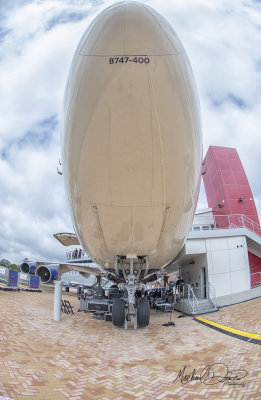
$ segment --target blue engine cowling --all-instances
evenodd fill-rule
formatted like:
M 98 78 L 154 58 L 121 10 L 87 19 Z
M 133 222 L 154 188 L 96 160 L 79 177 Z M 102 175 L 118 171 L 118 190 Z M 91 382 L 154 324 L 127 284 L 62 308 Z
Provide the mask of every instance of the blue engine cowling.
M 40 277 L 41 283 L 51 283 L 55 280 L 57 280 L 59 276 L 59 272 L 58 272 L 60 265 L 58 264 L 52 264 L 50 265 L 42 265 L 38 267 L 36 271 L 36 275 Z
M 29 262 L 23 262 L 21 265 L 20 270 L 21 268 L 21 272 L 28 274 L 35 275 L 36 271 L 36 267 L 33 263 Z

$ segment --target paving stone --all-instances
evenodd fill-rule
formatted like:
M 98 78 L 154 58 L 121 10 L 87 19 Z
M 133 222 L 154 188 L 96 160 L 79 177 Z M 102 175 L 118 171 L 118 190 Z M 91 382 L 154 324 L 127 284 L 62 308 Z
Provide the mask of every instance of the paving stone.
M 1 308 L 0 319 L 0 396 L 16 400 L 32 399 L 41 400 L 126 400 L 130 399 L 149 400 L 165 400 L 178 399 L 199 400 L 208 399 L 261 400 L 261 346 L 234 338 L 199 324 L 190 317 L 177 319 L 179 313 L 173 311 L 172 318 L 176 325 L 167 327 L 161 325 L 169 321 L 169 315 L 161 312 L 152 311 L 150 326 L 143 329 L 133 330 L 118 329 L 109 323 L 92 319 L 92 314 L 81 313 L 63 314 L 61 322 L 53 321 L 53 293 L 8 292 L 0 291 Z M 244 303 L 223 308 L 217 313 L 209 314 L 205 317 L 212 321 L 238 329 L 261 334 L 261 298 Z M 244 369 L 249 373 L 243 380 L 244 386 L 231 386 L 226 382 L 207 385 L 198 380 L 183 382 L 179 379 L 175 382 L 178 373 L 185 368 L 186 373 L 191 375 L 194 369 L 197 376 L 206 366 L 224 362 L 230 370 Z M 72 305 L 77 309 L 78 303 L 77 297 L 63 294 L 65 299 L 69 299 Z

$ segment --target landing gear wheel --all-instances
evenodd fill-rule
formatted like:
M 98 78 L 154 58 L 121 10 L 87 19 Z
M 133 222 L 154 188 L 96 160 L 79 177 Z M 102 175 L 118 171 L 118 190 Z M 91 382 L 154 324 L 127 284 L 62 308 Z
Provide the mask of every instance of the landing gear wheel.
M 115 326 L 122 327 L 124 323 L 125 319 L 125 301 L 121 298 L 116 298 L 114 301 L 112 309 L 112 321 Z
M 142 297 L 139 301 L 137 305 L 137 323 L 139 327 L 145 327 L 149 325 L 150 317 L 150 307 L 148 299 L 144 297 Z

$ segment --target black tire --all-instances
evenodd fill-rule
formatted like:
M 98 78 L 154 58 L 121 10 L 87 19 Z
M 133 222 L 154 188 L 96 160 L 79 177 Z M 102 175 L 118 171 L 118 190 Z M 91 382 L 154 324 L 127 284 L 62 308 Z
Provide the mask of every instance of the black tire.
M 124 325 L 125 317 L 125 301 L 121 298 L 116 298 L 113 303 L 112 312 L 112 319 L 113 325 L 120 327 L 121 327 Z
M 142 297 L 139 301 L 137 305 L 137 323 L 139 327 L 145 327 L 149 325 L 150 317 L 150 307 L 148 299 L 144 297 Z

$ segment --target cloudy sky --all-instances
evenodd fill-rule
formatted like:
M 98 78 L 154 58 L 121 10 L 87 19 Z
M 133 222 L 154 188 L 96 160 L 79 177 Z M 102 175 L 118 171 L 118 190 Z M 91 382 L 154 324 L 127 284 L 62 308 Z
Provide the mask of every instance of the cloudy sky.
M 87 0 L 0 0 L 0 203 L 0 218 L 1 224 L 0 257 L 19 263 L 25 257 L 41 260 L 46 259 L 63 259 L 65 248 L 52 237 L 53 233 L 73 230 L 63 187 L 63 179 L 56 171 L 60 154 L 60 135 L 62 100 L 69 67 L 76 46 L 87 26 L 102 9 L 117 1 Z M 198 87 L 201 104 L 205 154 L 209 145 L 236 147 L 249 179 L 259 213 L 261 216 L 261 181 L 260 177 L 261 137 L 261 0 L 146 0 L 143 2 L 152 6 L 169 20 L 182 40 L 190 59 Z M 200 192 L 199 208 L 207 206 L 203 190 Z

